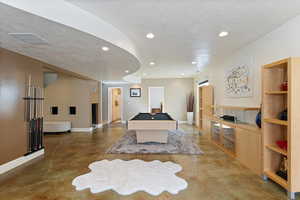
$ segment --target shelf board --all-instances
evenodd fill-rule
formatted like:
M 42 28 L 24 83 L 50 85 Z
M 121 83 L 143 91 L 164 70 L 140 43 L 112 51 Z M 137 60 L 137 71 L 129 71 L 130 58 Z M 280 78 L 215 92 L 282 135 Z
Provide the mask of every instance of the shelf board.
M 265 171 L 264 174 L 269 178 L 286 189 L 288 189 L 288 182 L 284 179 L 280 177 L 273 172 L 269 171 Z
M 213 105 L 210 107 L 215 108 L 220 108 L 232 110 L 245 110 L 243 111 L 252 110 L 260 110 L 260 107 L 247 107 L 233 106 L 219 105 L 215 106 Z
M 279 125 L 288 126 L 288 121 L 281 120 L 277 119 L 270 118 L 266 118 L 265 117 L 264 122 L 266 122 Z
M 283 155 L 286 156 L 287 156 L 287 151 L 278 147 L 275 145 L 266 145 L 266 149 L 267 147 L 268 149 Z
M 270 64 L 264 65 L 265 70 L 266 69 L 275 68 L 287 68 L 289 60 L 290 59 L 284 59 L 276 62 L 274 62 Z
M 267 91 L 269 92 L 265 92 L 265 94 L 270 95 L 281 95 L 288 94 L 288 91 Z

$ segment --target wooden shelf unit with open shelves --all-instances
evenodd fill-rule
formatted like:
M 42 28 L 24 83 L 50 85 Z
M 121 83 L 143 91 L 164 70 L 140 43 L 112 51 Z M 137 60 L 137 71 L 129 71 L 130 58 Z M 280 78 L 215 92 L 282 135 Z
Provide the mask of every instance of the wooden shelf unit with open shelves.
M 288 192 L 290 199 L 294 198 L 296 192 L 300 192 L 300 160 L 299 156 L 300 152 L 300 104 L 300 58 L 288 58 L 266 65 L 262 66 L 262 99 L 263 103 L 262 108 L 262 120 L 263 140 L 262 144 L 263 154 L 263 168 L 264 176 L 272 180 L 285 188 Z M 287 158 L 287 180 L 281 177 L 276 174 L 280 167 L 284 158 Z M 288 149 L 284 150 L 278 147 L 276 143 L 279 140 L 286 140 L 288 145 Z M 288 121 L 278 119 L 279 113 L 286 109 L 288 110 Z M 288 82 L 288 91 L 281 91 L 280 87 L 283 82 Z

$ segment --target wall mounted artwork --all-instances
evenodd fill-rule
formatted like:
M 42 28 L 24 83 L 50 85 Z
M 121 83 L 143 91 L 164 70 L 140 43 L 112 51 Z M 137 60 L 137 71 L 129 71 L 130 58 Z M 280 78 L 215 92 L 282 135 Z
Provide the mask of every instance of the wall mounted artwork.
M 130 88 L 130 97 L 141 97 L 141 88 Z
M 247 97 L 251 97 L 253 94 L 253 85 L 252 87 L 253 79 L 252 81 L 253 76 L 251 76 L 251 71 L 248 65 L 239 65 L 227 70 L 227 71 L 225 75 L 225 93 L 226 97 L 236 98 Z

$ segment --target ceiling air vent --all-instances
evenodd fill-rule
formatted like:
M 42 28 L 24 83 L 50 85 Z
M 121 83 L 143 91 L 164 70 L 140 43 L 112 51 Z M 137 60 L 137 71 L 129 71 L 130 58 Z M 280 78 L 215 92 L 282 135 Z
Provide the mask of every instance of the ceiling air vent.
M 38 36 L 31 33 L 10 33 L 8 34 L 16 39 L 29 44 L 34 45 L 47 45 L 49 44 L 45 40 Z

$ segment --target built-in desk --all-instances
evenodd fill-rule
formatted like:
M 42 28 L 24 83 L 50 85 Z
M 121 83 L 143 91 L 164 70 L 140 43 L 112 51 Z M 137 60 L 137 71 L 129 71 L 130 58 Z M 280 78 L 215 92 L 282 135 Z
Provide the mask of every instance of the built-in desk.
M 235 123 L 223 120 L 214 116 L 211 116 L 210 121 L 211 125 L 210 136 L 211 141 L 218 147 L 226 153 L 240 161 L 243 165 L 250 169 L 257 174 L 261 175 L 262 171 L 262 158 L 261 147 L 262 139 L 261 130 L 255 125 L 240 123 Z

